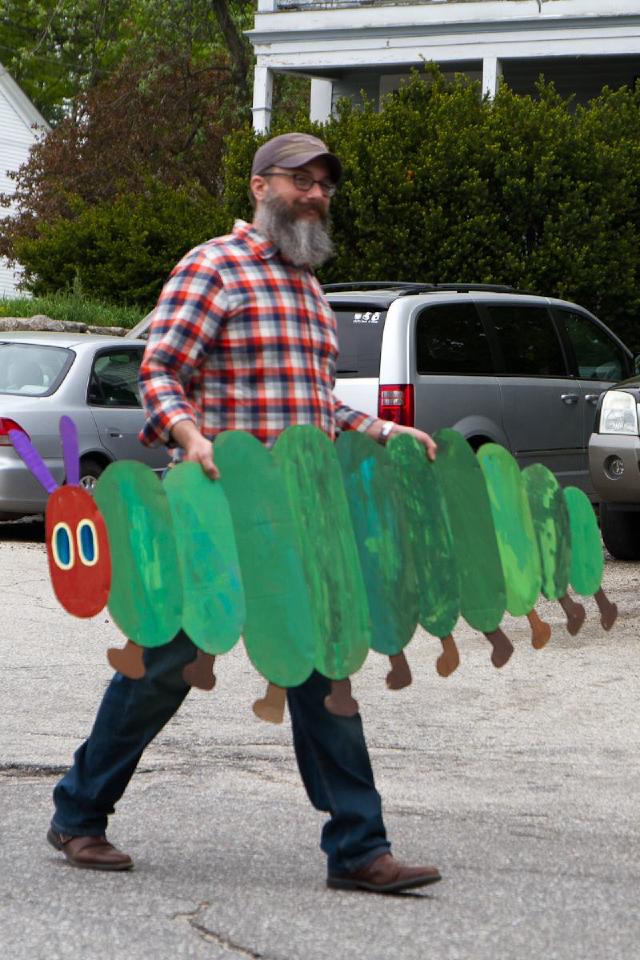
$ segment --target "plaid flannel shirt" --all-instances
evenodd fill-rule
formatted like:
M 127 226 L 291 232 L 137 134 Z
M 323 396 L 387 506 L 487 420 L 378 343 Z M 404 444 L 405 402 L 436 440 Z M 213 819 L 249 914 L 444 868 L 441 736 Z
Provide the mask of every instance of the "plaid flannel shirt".
M 243 429 L 270 447 L 284 428 L 292 424 L 315 424 L 333 439 L 337 428 L 365 430 L 375 419 L 341 404 L 333 395 L 338 350 L 335 317 L 316 278 L 309 270 L 292 266 L 280 256 L 278 249 L 251 226 L 239 220 L 231 235 L 215 238 L 193 249 L 178 263 L 164 287 L 155 310 L 140 371 L 141 393 L 147 419 L 139 437 L 146 445 L 169 442 L 171 429 L 181 420 L 191 419 L 210 440 L 225 429 Z

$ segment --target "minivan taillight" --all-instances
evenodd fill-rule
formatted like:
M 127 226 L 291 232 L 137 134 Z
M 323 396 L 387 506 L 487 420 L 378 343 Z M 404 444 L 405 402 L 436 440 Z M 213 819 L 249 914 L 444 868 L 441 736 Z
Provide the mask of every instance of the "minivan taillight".
M 30 438 L 27 432 L 23 427 L 13 420 L 8 418 L 0 418 L 0 446 L 11 446 L 11 441 L 9 437 L 9 433 L 11 430 L 15 430 L 25 434 L 29 440 Z
M 414 426 L 414 389 L 412 384 L 394 384 L 392 385 L 380 385 L 378 396 L 378 415 L 380 419 L 388 420 L 400 424 L 410 426 Z

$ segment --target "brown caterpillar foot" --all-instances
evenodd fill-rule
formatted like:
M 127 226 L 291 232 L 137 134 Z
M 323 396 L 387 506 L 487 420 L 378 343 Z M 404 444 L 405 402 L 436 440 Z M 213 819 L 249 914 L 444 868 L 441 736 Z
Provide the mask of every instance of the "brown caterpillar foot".
M 183 678 L 187 684 L 196 688 L 209 691 L 215 687 L 216 679 L 214 672 L 215 656 L 198 649 L 196 658 L 185 666 L 182 673 Z
M 454 639 L 452 634 L 440 639 L 443 651 L 436 661 L 436 668 L 439 675 L 443 677 L 448 677 L 458 668 L 460 661 L 459 653 Z
M 491 657 L 491 661 L 495 668 L 500 668 L 506 664 L 510 658 L 514 649 L 511 642 L 501 628 L 495 630 L 484 634 L 487 640 L 491 643 L 493 650 Z
M 608 631 L 614 624 L 618 615 L 618 609 L 616 604 L 611 602 L 606 596 L 601 587 L 594 595 L 600 614 L 601 626 Z
M 253 711 L 256 716 L 263 721 L 278 724 L 283 723 L 286 698 L 286 689 L 269 682 L 264 697 L 255 701 L 253 705 Z
M 331 681 L 331 693 L 325 697 L 324 703 L 327 710 L 331 713 L 337 716 L 349 717 L 354 716 L 358 713 L 359 707 L 357 701 L 351 696 L 351 682 L 348 677 L 341 680 L 335 680 Z
M 535 609 L 533 609 L 526 615 L 531 627 L 531 642 L 534 649 L 542 649 L 548 642 L 551 636 L 551 626 L 540 618 Z
M 109 648 L 107 655 L 108 662 L 114 670 L 131 679 L 141 679 L 145 674 L 144 657 L 144 648 L 132 641 L 128 639 L 124 648 Z
M 412 680 L 411 670 L 405 655 L 402 651 L 401 653 L 389 657 L 391 668 L 386 678 L 387 688 L 394 690 L 399 690 L 411 684 Z
M 580 630 L 586 618 L 586 612 L 583 606 L 572 599 L 568 593 L 558 600 L 565 613 L 567 620 L 567 630 L 571 636 L 575 636 Z

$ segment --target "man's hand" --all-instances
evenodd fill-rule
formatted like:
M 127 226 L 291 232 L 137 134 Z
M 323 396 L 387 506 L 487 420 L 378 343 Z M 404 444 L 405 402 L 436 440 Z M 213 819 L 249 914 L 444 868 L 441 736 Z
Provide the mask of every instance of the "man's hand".
M 219 479 L 220 473 L 213 459 L 213 444 L 203 436 L 191 420 L 181 420 L 173 427 L 171 432 L 174 440 L 184 451 L 184 461 L 199 463 L 207 476 L 214 480 Z
M 407 433 L 411 435 L 425 447 L 428 459 L 432 461 L 436 460 L 437 445 L 431 436 L 427 433 L 416 428 L 396 424 L 391 432 L 392 436 L 398 433 Z
M 380 435 L 383 428 L 390 421 L 377 420 L 365 431 L 374 439 L 381 443 L 385 443 L 392 437 L 402 433 L 406 433 L 412 436 L 421 444 L 425 447 L 426 453 L 429 460 L 434 461 L 436 457 L 437 449 L 437 445 L 431 436 L 425 432 L 416 428 L 393 423 L 392 427 L 385 437 Z

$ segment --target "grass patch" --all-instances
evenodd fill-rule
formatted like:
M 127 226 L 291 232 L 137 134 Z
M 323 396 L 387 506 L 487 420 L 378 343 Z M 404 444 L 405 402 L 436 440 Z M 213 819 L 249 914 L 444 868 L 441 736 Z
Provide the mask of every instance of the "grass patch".
M 90 300 L 75 293 L 60 293 L 41 297 L 25 298 L 0 298 L 0 317 L 18 317 L 25 318 L 44 314 L 54 320 L 80 322 L 89 325 L 112 326 L 131 328 L 145 316 L 146 311 L 136 307 L 123 306 Z

